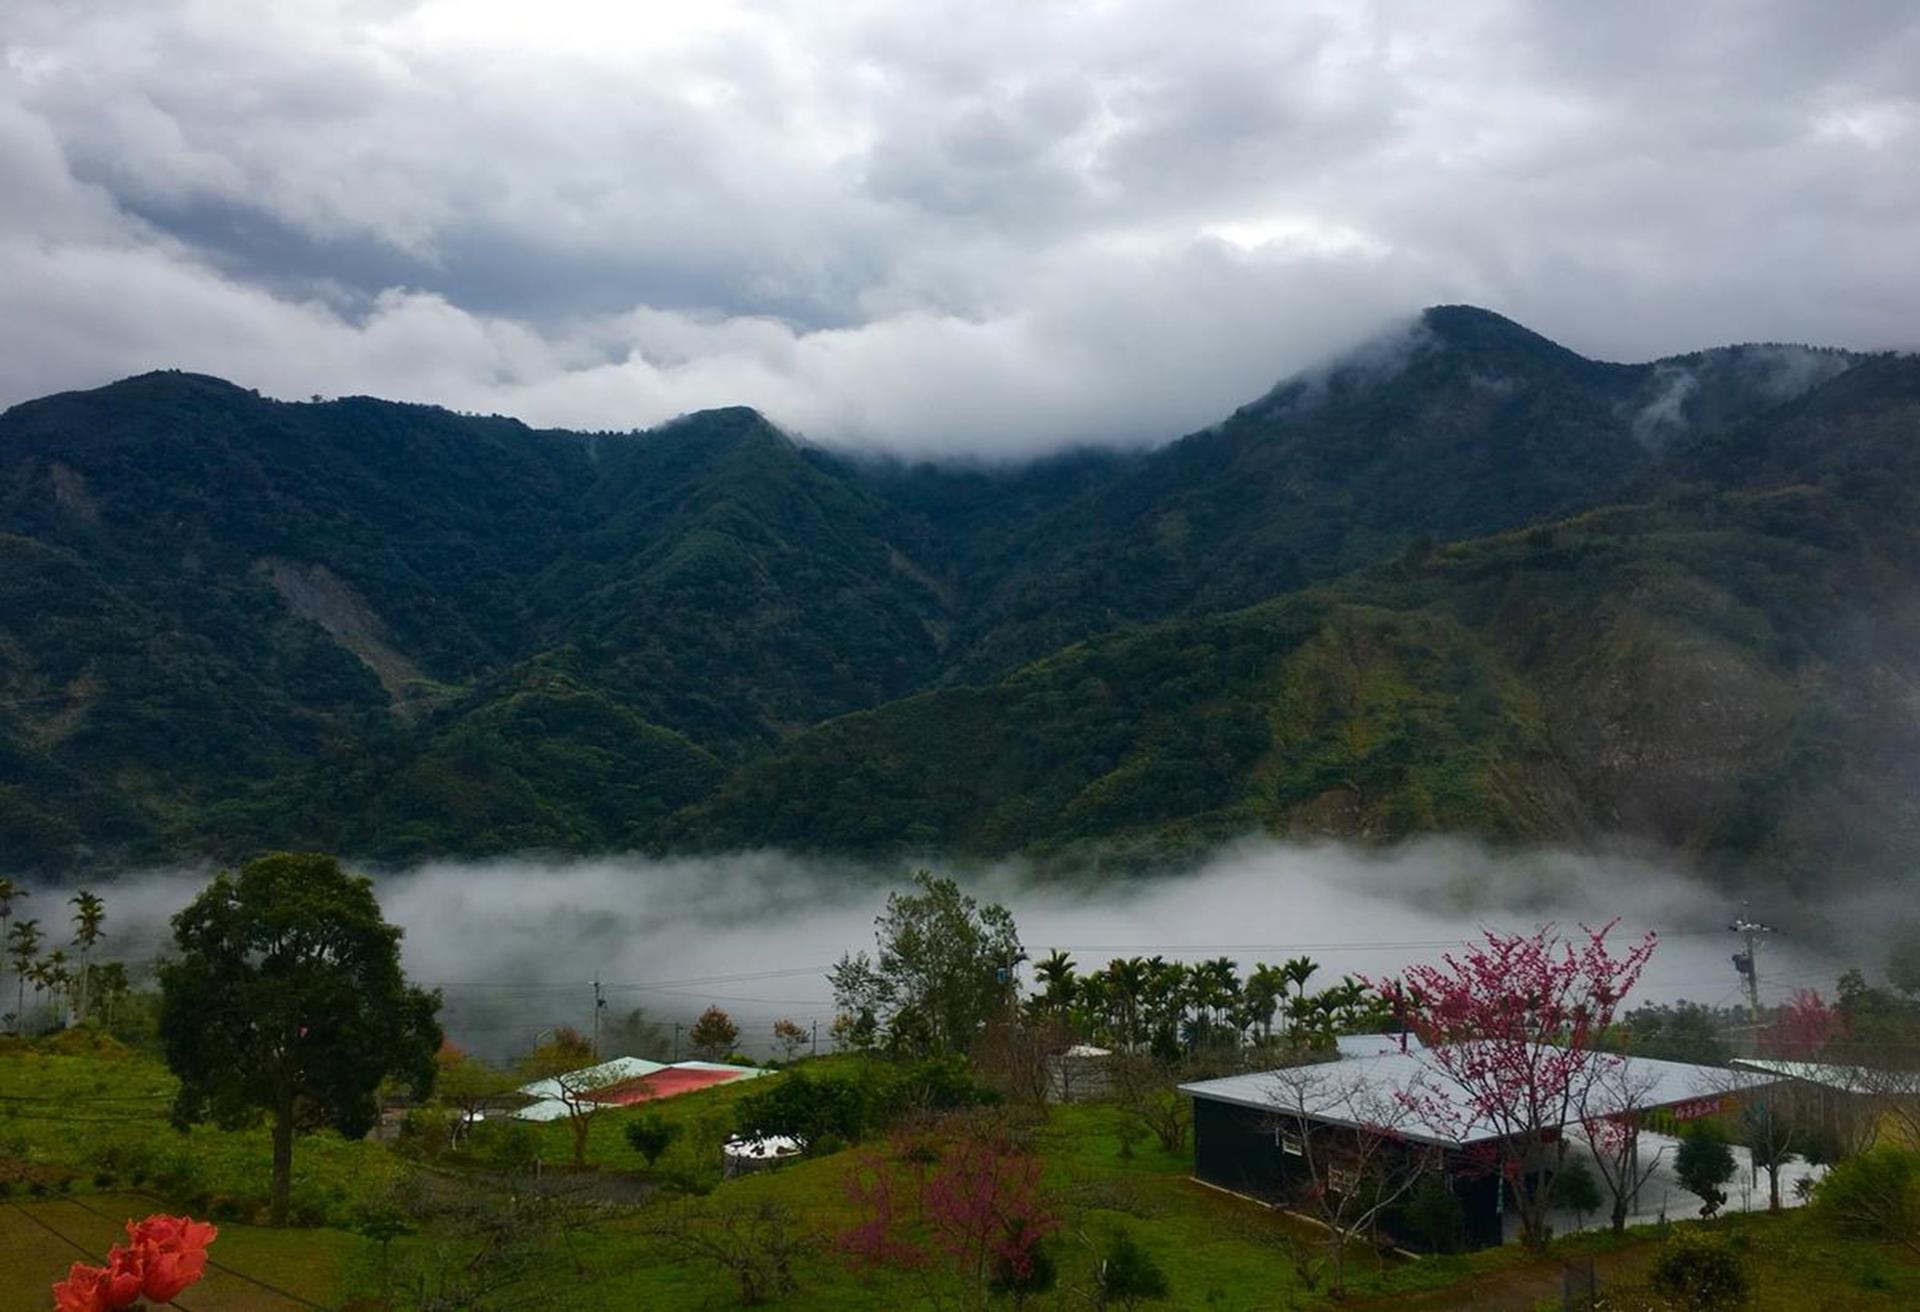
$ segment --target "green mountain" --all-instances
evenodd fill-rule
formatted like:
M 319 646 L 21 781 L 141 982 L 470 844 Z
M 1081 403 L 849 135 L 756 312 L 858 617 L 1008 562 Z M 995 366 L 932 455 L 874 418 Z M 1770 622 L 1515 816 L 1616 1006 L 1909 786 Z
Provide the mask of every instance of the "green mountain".
M 749 410 L 706 411 L 646 433 L 577 434 L 364 399 L 289 405 L 189 374 L 158 374 L 22 405 L 0 417 L 0 850 L 22 868 L 100 865 L 310 844 L 378 861 L 502 851 L 780 845 L 823 851 L 1167 854 L 1249 830 L 1387 840 L 1433 830 L 1565 843 L 1628 840 L 1683 852 L 1732 876 L 1798 881 L 1833 869 L 1898 872 L 1915 856 L 1913 697 L 1920 363 L 1792 347 L 1733 347 L 1635 366 L 1591 362 L 1487 311 L 1441 306 L 1366 350 L 1282 385 L 1218 425 L 1146 454 L 1079 453 L 1008 470 L 848 461 L 796 443 Z

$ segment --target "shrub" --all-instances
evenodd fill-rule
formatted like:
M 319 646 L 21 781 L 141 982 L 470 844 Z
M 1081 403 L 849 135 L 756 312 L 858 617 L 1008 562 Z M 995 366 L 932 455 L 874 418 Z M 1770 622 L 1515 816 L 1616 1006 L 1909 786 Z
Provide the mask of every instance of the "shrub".
M 408 1109 L 401 1123 L 396 1149 L 404 1155 L 427 1161 L 437 1160 L 451 1146 L 453 1129 L 458 1116 L 458 1112 L 442 1107 L 420 1106 Z
M 1740 1259 L 1725 1242 L 1697 1230 L 1676 1231 L 1663 1245 L 1655 1259 L 1648 1281 L 1650 1288 L 1692 1312 L 1718 1312 L 1743 1306 L 1749 1297 L 1749 1283 Z
M 1098 1307 L 1116 1305 L 1131 1310 L 1143 1302 L 1166 1300 L 1170 1295 L 1170 1286 L 1167 1276 L 1150 1252 L 1138 1243 L 1129 1231 L 1117 1231 L 1109 1243 L 1096 1270 L 1094 1283 Z
M 530 1124 L 515 1120 L 488 1120 L 474 1124 L 466 1140 L 469 1152 L 476 1161 L 495 1170 L 514 1172 L 530 1169 L 539 1153 L 540 1145 L 539 1135 Z
M 1838 1163 L 1814 1188 L 1814 1206 L 1816 1215 L 1838 1230 L 1920 1250 L 1920 1152 L 1884 1144 Z
M 657 1112 L 651 1112 L 628 1122 L 624 1128 L 624 1134 L 630 1146 L 644 1157 L 650 1169 L 656 1165 L 659 1158 L 681 1133 L 682 1127 L 667 1120 Z
M 1448 1186 L 1444 1175 L 1434 1172 L 1424 1176 L 1410 1193 L 1402 1209 L 1402 1219 L 1412 1236 L 1433 1252 L 1450 1253 L 1458 1251 L 1465 1243 L 1466 1219 L 1464 1206 Z

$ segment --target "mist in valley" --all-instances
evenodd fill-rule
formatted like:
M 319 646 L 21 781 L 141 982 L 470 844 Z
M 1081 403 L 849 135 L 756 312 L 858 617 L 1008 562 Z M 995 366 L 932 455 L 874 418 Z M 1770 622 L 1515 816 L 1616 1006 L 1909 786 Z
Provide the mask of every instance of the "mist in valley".
M 1432 838 L 1384 850 L 1254 839 L 1223 847 L 1189 868 L 1156 875 L 1059 878 L 1018 862 L 966 866 L 934 859 L 880 867 L 765 851 L 713 857 L 437 861 L 377 877 L 379 898 L 388 918 L 403 927 L 406 968 L 417 982 L 443 990 L 445 1029 L 461 1044 L 500 1059 L 525 1050 L 552 1026 L 592 1027 L 595 978 L 608 1002 L 602 1019 L 617 1024 L 638 1009 L 673 1041 L 673 1028 L 717 1004 L 741 1026 L 743 1052 L 769 1054 L 773 1020 L 784 1017 L 818 1028 L 823 1048 L 835 1012 L 824 972 L 842 953 L 873 947 L 873 920 L 914 863 L 951 875 L 973 896 L 1009 906 L 1030 956 L 1065 948 L 1085 970 L 1118 956 L 1231 957 L 1243 968 L 1305 954 L 1320 963 L 1323 978 L 1390 975 L 1412 961 L 1433 960 L 1486 928 L 1523 931 L 1549 921 L 1568 931 L 1618 918 L 1620 940 L 1654 930 L 1662 942 L 1631 1004 L 1684 999 L 1711 1005 L 1738 1002 L 1742 985 L 1728 958 L 1739 942 L 1726 926 L 1743 904 L 1657 861 L 1545 850 L 1494 850 L 1469 842 Z M 1890 926 L 1894 899 L 1758 904 L 1745 910 L 1782 930 L 1762 949 L 1762 1001 L 1774 1002 L 1805 986 L 1831 994 L 1836 976 L 1850 965 L 1875 973 L 1883 949 L 1863 926 Z M 166 949 L 167 919 L 204 885 L 208 871 L 134 871 L 94 885 L 108 900 L 108 953 L 140 968 Z M 24 910 L 50 924 L 66 892 L 42 888 Z

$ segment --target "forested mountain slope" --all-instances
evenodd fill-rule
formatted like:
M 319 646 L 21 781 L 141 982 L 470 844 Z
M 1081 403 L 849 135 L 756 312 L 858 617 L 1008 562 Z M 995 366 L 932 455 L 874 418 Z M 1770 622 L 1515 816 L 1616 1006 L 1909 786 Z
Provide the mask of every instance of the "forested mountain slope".
M 805 447 L 745 409 L 705 412 L 643 434 L 577 434 L 364 399 L 288 405 L 195 375 L 158 374 L 27 404 L 0 416 L 0 850 L 13 866 L 103 865 L 296 844 L 381 860 L 518 850 L 778 844 L 841 851 L 1175 849 L 1247 829 L 1389 838 L 1433 829 L 1562 841 L 1621 835 L 1792 878 L 1824 844 L 1861 868 L 1889 869 L 1915 854 L 1911 777 L 1916 398 L 1915 362 L 1781 347 L 1727 348 L 1640 366 L 1590 362 L 1486 311 L 1444 306 L 1355 356 L 1285 384 L 1215 427 L 1148 454 L 1084 453 L 1009 470 L 881 467 Z

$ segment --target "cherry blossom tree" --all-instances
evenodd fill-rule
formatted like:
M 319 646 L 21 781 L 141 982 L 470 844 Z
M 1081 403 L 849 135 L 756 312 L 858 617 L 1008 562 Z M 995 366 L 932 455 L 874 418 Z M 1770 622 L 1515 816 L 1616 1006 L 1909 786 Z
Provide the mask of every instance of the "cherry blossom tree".
M 1432 965 L 1415 965 L 1380 989 L 1423 1045 L 1424 1072 L 1400 1097 L 1426 1121 L 1461 1142 L 1478 1144 L 1487 1168 L 1499 1172 L 1514 1201 L 1523 1239 L 1531 1247 L 1543 1246 L 1550 1235 L 1546 1224 L 1552 1173 L 1562 1165 L 1568 1147 L 1560 1129 L 1577 1120 L 1598 1073 L 1625 1059 L 1601 1049 L 1620 1006 L 1656 948 L 1653 933 L 1617 956 L 1606 943 L 1616 921 L 1565 940 L 1550 925 L 1528 935 L 1484 931 L 1484 942 Z
M 1777 1010 L 1771 1022 L 1760 1032 L 1760 1049 L 1769 1057 L 1792 1060 L 1815 1060 L 1842 1031 L 1842 1016 L 1815 989 L 1799 988 Z
M 887 1156 L 865 1153 L 848 1173 L 844 1188 L 857 1216 L 856 1224 L 838 1236 L 839 1251 L 856 1267 L 941 1271 L 942 1287 L 960 1290 L 967 1307 L 986 1307 L 996 1287 L 1019 1290 L 1046 1261 L 1039 1245 L 1061 1225 L 1043 1195 L 1041 1160 L 990 1124 L 973 1124 L 931 1143 L 915 1144 L 938 1155 L 930 1162 L 917 1161 L 914 1153 L 902 1149 Z

